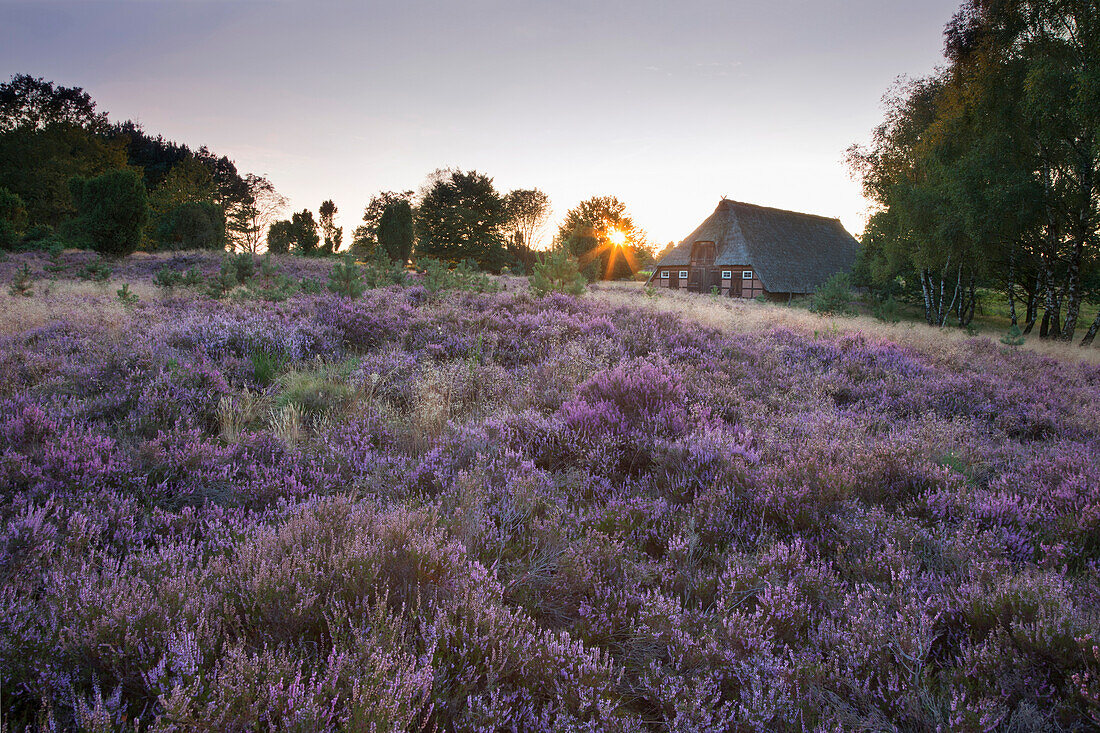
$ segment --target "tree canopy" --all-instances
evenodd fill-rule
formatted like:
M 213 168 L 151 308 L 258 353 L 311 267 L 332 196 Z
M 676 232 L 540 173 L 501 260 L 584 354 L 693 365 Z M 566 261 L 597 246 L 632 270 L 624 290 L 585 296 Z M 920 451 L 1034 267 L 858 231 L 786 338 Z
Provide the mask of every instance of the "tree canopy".
M 583 201 L 568 212 L 560 226 L 555 239 L 556 245 L 564 248 L 569 255 L 577 259 L 584 274 L 589 280 L 608 280 L 629 277 L 638 270 L 635 251 L 645 245 L 645 236 L 626 212 L 625 204 L 613 196 L 598 196 Z
M 865 193 L 879 205 L 864 234 L 864 255 L 856 273 L 880 290 L 899 286 L 922 303 L 929 323 L 943 326 L 950 318 L 965 326 L 973 315 L 979 286 L 999 288 L 1008 296 L 1013 324 L 1018 321 L 1017 299 L 1024 304 L 1025 333 L 1030 331 L 1042 313 L 1040 336 L 1073 339 L 1082 302 L 1091 297 L 1091 271 L 1098 265 L 1100 212 L 1097 177 L 1100 161 L 1100 11 L 1095 4 L 1067 0 L 969 0 L 944 31 L 948 66 L 933 76 L 903 84 L 888 99 L 888 114 L 867 148 L 853 148 L 849 159 L 862 176 Z
M 469 260 L 488 270 L 498 271 L 506 262 L 503 228 L 508 220 L 504 200 L 496 190 L 490 177 L 476 171 L 439 171 L 430 181 L 416 210 L 415 222 L 418 239 L 416 249 L 417 257 L 429 257 L 452 263 Z

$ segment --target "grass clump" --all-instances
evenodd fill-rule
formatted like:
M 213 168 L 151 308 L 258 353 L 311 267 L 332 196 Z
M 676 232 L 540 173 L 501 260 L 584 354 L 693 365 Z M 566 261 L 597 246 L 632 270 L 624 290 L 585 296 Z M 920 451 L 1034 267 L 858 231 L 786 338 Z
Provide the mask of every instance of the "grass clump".
M 354 389 L 348 385 L 338 381 L 326 373 L 293 371 L 287 374 L 281 379 L 281 389 L 275 401 L 279 407 L 294 405 L 304 415 L 317 419 L 326 415 L 338 412 L 349 405 L 354 395 Z

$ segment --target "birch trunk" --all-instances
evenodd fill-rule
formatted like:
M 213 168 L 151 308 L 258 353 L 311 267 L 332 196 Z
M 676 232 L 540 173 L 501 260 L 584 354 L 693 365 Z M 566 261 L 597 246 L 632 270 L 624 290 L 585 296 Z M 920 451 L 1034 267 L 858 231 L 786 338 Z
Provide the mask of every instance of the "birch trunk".
M 1097 315 L 1080 344 L 1083 348 L 1089 346 L 1093 341 L 1100 327 L 1100 311 Z

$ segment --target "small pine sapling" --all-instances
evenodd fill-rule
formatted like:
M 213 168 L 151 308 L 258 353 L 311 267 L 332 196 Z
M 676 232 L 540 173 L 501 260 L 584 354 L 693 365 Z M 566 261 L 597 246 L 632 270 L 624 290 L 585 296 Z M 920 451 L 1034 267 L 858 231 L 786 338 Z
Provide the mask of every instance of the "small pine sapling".
M 334 266 L 329 276 L 328 289 L 333 292 L 342 296 L 353 299 L 360 297 L 366 288 L 362 280 L 361 274 L 353 255 L 349 254 Z
M 1006 333 L 1000 340 L 1001 343 L 1012 347 L 1018 347 L 1024 344 L 1026 340 L 1021 330 L 1017 324 L 1012 324 Z
M 116 293 L 118 299 L 125 308 L 130 309 L 139 301 L 139 296 L 130 290 L 128 283 L 124 283 L 123 287 L 117 290 Z
M 576 261 L 570 258 L 563 248 L 557 248 L 546 257 L 542 258 L 535 264 L 530 281 L 530 288 L 536 295 L 541 296 L 554 292 L 559 292 L 574 295 L 580 295 L 585 291 L 586 280 L 580 272 Z
M 9 287 L 9 294 L 14 297 L 18 296 L 29 297 L 33 296 L 33 281 L 28 264 L 24 263 L 23 267 L 16 272 Z

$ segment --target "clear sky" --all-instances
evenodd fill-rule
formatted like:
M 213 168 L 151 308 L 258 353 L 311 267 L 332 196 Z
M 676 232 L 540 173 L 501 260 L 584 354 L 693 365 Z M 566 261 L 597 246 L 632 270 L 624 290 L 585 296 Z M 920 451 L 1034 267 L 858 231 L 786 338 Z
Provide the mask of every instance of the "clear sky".
M 373 192 L 416 188 L 437 167 L 473 168 L 491 175 L 500 191 L 537 186 L 551 196 L 555 218 L 589 195 L 616 194 L 655 244 L 683 238 L 713 209 L 721 197 L 839 217 L 854 234 L 862 231 L 867 205 L 844 163 L 846 147 L 865 140 L 882 117 L 881 96 L 899 75 L 923 76 L 942 61 L 942 29 L 962 0 L 771 0 L 603 2 L 599 0 L 329 2 L 325 0 L 108 0 L 0 2 L 0 77 L 23 72 L 86 89 L 113 120 L 136 119 L 150 132 L 230 156 L 242 171 L 266 174 L 297 210 L 333 198 L 348 239 Z

